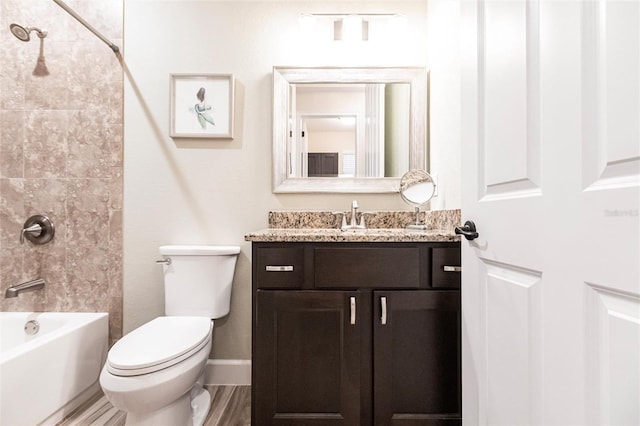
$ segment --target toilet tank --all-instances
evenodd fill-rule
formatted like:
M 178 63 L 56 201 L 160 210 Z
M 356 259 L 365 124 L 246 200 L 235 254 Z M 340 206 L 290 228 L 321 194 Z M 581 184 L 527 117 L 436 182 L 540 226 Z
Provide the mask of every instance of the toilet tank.
M 214 319 L 223 317 L 229 313 L 230 307 L 232 284 L 237 257 L 241 248 L 237 246 L 185 245 L 166 245 L 158 248 L 164 259 L 170 259 L 170 263 L 163 265 L 165 296 L 165 316 L 202 316 Z

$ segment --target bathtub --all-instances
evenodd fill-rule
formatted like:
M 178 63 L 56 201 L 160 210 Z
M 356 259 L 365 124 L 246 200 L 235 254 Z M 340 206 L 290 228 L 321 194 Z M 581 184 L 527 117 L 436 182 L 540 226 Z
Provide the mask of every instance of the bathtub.
M 54 313 L 0 312 L 0 426 L 27 426 L 55 424 L 99 390 L 98 378 L 108 350 L 108 313 Z M 37 321 L 40 329 L 31 336 L 24 330 L 34 331 L 34 322 L 25 327 L 29 321 Z

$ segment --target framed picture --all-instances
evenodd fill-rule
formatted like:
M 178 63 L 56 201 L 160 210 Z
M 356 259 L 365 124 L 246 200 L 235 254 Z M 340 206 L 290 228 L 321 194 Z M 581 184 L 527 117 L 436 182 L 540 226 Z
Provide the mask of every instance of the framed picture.
M 232 74 L 170 74 L 170 95 L 171 101 L 170 136 L 176 138 L 216 138 L 233 139 L 234 85 L 234 79 Z

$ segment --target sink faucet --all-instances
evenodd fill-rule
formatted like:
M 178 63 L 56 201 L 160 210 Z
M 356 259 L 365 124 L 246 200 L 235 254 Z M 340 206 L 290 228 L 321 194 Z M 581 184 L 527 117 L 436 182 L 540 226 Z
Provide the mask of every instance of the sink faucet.
M 356 200 L 352 200 L 351 211 L 350 224 L 349 226 L 354 229 L 357 225 L 356 224 L 356 216 L 358 208 L 358 205 Z
M 364 229 L 366 228 L 364 220 L 364 213 L 361 213 L 361 217 L 360 224 L 357 223 L 357 215 L 358 205 L 356 200 L 353 200 L 351 207 L 351 213 L 350 222 L 347 226 L 346 217 L 346 213 L 343 213 L 343 216 L 341 230 L 356 229 Z
M 14 285 L 6 289 L 5 298 L 12 298 L 17 297 L 20 293 L 30 291 L 41 289 L 45 286 L 45 281 L 40 278 L 37 279 Z

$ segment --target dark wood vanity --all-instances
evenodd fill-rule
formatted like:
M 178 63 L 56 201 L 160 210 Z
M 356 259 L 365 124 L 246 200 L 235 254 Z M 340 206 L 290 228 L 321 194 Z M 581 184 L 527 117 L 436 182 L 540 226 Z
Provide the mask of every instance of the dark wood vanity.
M 308 177 L 337 177 L 339 169 L 339 152 L 310 152 L 307 154 L 308 172 Z
M 252 425 L 461 425 L 460 325 L 460 242 L 264 242 L 252 240 L 253 312 Z

